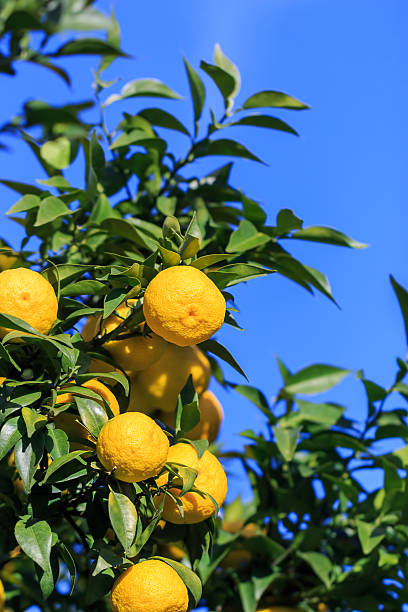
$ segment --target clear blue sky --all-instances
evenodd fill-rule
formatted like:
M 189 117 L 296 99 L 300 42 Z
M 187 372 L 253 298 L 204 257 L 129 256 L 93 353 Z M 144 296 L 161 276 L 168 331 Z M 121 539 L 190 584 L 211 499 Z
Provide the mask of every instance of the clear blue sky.
M 123 48 L 135 56 L 133 60 L 119 60 L 107 76 L 121 76 L 123 81 L 150 76 L 159 78 L 187 97 L 188 91 L 182 61 L 183 53 L 196 68 L 201 58 L 210 61 L 216 41 L 237 64 L 243 75 L 241 100 L 261 89 L 276 89 L 293 94 L 311 105 L 312 110 L 300 113 L 280 112 L 301 133 L 301 139 L 260 129 L 236 128 L 234 136 L 269 163 L 268 167 L 245 162 L 236 162 L 232 183 L 265 204 L 271 222 L 280 208 L 292 208 L 308 225 L 323 224 L 335 227 L 371 246 L 368 250 L 358 251 L 293 242 L 288 245 L 301 260 L 327 273 L 342 311 L 320 296 L 314 298 L 297 286 L 277 275 L 235 288 L 234 293 L 242 311 L 238 319 L 246 331 L 224 330 L 218 336 L 238 358 L 253 385 L 259 386 L 271 397 L 280 385 L 274 355 L 279 355 L 293 370 L 318 362 L 365 370 L 368 377 L 387 386 L 395 372 L 395 356 L 405 354 L 402 321 L 387 277 L 391 271 L 402 284 L 408 285 L 406 232 L 408 183 L 406 144 L 408 140 L 406 116 L 408 89 L 406 76 L 408 5 L 404 0 L 246 0 L 207 0 L 201 3 L 156 1 L 148 3 L 122 0 L 113 3 L 123 34 Z M 61 81 L 39 68 L 20 66 L 18 79 L 1 75 L 0 123 L 12 116 L 28 96 L 55 103 L 90 98 L 91 67 L 96 66 L 95 58 L 80 58 L 65 63 L 73 69 L 73 91 L 69 91 Z M 258 411 L 236 394 L 219 392 L 225 407 L 226 419 L 221 438 L 227 448 L 241 443 L 238 432 L 247 427 L 262 428 L 263 420 Z M 44 176 L 26 149 L 11 140 L 12 153 L 0 152 L 0 177 L 28 181 Z M 350 416 L 362 416 L 366 405 L 358 383 L 350 379 L 337 388 L 330 397 L 347 404 Z M 170 101 L 164 105 L 186 122 L 192 121 L 188 98 L 184 103 Z M 17 247 L 22 234 L 15 224 L 0 220 L 1 233 Z M 12 192 L 0 186 L 0 212 L 6 211 L 16 198 Z M 131 101 L 126 108 L 129 112 L 158 103 Z M 231 496 L 242 490 L 242 482 L 230 479 Z M 116 120 L 124 106 L 117 105 L 111 116 Z M 207 80 L 212 101 L 218 94 Z M 99 3 L 108 11 L 111 1 Z M 181 147 L 182 138 L 173 141 Z

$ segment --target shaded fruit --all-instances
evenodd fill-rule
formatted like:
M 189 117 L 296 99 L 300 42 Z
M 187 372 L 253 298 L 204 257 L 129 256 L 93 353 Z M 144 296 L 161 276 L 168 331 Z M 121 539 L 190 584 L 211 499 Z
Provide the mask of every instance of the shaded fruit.
M 162 429 L 147 415 L 137 412 L 129 412 L 115 417 L 107 422 L 100 431 L 97 442 L 97 456 L 106 470 L 111 471 L 115 469 L 114 474 L 117 479 L 127 482 L 138 482 L 156 476 L 161 470 L 167 460 L 169 448 L 169 441 Z
M 134 334 L 127 338 L 108 341 L 103 344 L 104 348 L 109 352 L 115 362 L 130 376 L 139 371 L 148 367 L 160 358 L 166 344 L 164 340 L 153 332 L 147 329 L 143 323 L 135 327 L 127 328 L 125 324 L 121 333 L 125 335 Z M 131 307 L 137 300 L 131 300 L 121 303 L 116 309 L 114 313 L 107 318 L 101 325 L 101 316 L 93 317 L 89 317 L 82 331 L 82 336 L 85 341 L 90 341 L 100 332 L 101 334 L 110 333 L 116 329 L 131 313 Z
M 14 252 L 11 248 L 0 245 L 0 248 L 8 250 L 0 252 L 0 272 L 12 268 L 16 263 L 18 259 L 18 254 Z
M 188 346 L 200 343 L 208 339 L 223 325 L 226 309 L 226 305 L 224 297 L 212 280 L 201 271 L 191 266 L 173 266 L 158 273 L 149 284 L 145 292 L 143 310 L 148 325 L 157 334 L 166 340 L 179 346 Z
M 20 318 L 42 334 L 47 334 L 57 319 L 58 303 L 53 287 L 41 274 L 26 268 L 16 268 L 0 272 L 0 312 Z M 11 330 L 0 326 L 0 337 L 4 337 Z
M 224 415 L 222 407 L 215 395 L 211 391 L 207 390 L 200 396 L 199 403 L 199 407 L 201 415 L 199 423 L 192 429 L 186 433 L 186 437 L 192 440 L 207 439 L 210 443 L 214 441 L 218 434 Z M 171 413 L 162 412 L 157 416 L 164 424 L 174 428 L 175 424 L 175 414 Z
M 78 421 L 80 418 L 79 414 L 75 414 L 65 411 L 55 416 L 54 421 L 56 427 L 65 431 L 70 441 L 70 450 L 88 450 L 91 448 L 74 440 L 77 438 L 84 438 L 90 441 L 94 442 L 94 438 L 90 434 L 86 428 Z M 102 400 L 106 401 L 114 416 L 119 415 L 120 411 L 119 405 L 112 391 L 106 387 L 103 383 L 96 379 L 92 379 L 82 384 L 81 386 L 91 390 L 101 396 Z M 80 396 L 80 392 L 71 393 L 68 391 L 57 397 L 56 405 L 74 402 L 74 395 Z M 104 401 L 99 402 L 104 407 Z
M 5 608 L 5 593 L 3 584 L 1 580 L 0 581 L 0 612 L 3 612 Z
M 111 593 L 112 612 L 186 612 L 188 608 L 188 590 L 176 571 L 166 563 L 160 560 L 150 559 L 129 567 L 114 583 Z
M 157 409 L 166 412 L 175 412 L 178 396 L 191 374 L 196 391 L 200 395 L 208 388 L 211 371 L 210 364 L 203 352 L 195 346 L 187 347 L 179 347 L 175 345 L 168 344 L 161 358 L 148 368 L 139 373 L 135 379 L 140 389 L 144 394 L 149 407 L 152 411 Z
M 205 451 L 200 460 L 196 450 L 190 443 L 179 443 L 170 447 L 168 455 L 168 462 L 180 464 L 192 468 L 198 472 L 194 485 L 199 490 L 210 495 L 220 507 L 224 502 L 227 491 L 227 480 L 225 472 L 217 458 L 210 451 Z M 193 492 L 188 492 L 181 497 L 185 516 L 180 515 L 177 504 L 168 496 L 165 497 L 164 507 L 162 516 L 164 520 L 177 524 L 191 524 L 201 522 L 214 514 L 216 509 L 210 497 Z M 157 480 L 158 486 L 163 486 L 168 480 L 168 474 L 164 474 Z M 180 489 L 169 489 L 175 497 L 179 497 Z M 155 499 L 156 506 L 162 501 L 162 494 Z

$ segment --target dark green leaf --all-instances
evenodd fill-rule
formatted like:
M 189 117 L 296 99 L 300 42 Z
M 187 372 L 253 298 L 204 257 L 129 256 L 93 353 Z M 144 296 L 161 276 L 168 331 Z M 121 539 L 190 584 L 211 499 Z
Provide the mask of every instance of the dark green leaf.
M 296 229 L 301 229 L 303 221 L 294 214 L 292 210 L 288 209 L 283 209 L 278 212 L 277 218 L 277 230 L 280 235 L 285 234 L 290 231 Z
M 29 491 L 32 485 L 34 475 L 42 458 L 44 449 L 44 438 L 38 433 L 29 438 L 25 437 L 20 438 L 16 444 L 14 450 L 14 457 L 16 466 L 24 486 L 25 491 Z
M 357 525 L 358 536 L 363 550 L 364 555 L 369 555 L 379 544 L 385 537 L 385 533 L 377 535 L 372 535 L 375 530 L 376 525 L 357 519 L 356 523 Z
M 108 418 L 105 407 L 93 399 L 83 397 L 75 396 L 75 401 L 82 421 L 90 433 L 96 438 L 98 437 L 99 433 L 103 426 L 108 420 Z
M 90 38 L 80 38 L 76 40 L 70 41 L 61 46 L 57 51 L 52 54 L 52 56 L 57 57 L 71 55 L 99 55 L 104 56 L 129 57 L 126 53 L 108 43 L 98 39 Z
M 205 100 L 205 88 L 203 83 L 200 77 L 194 69 L 190 65 L 186 58 L 184 58 L 184 63 L 187 74 L 191 95 L 193 103 L 194 117 L 195 127 L 195 136 L 198 132 L 198 121 L 201 116 Z
M 148 108 L 150 109 L 145 109 L 139 113 L 139 116 L 143 117 L 153 125 L 173 130 L 178 131 L 188 136 L 190 135 L 188 131 L 184 125 L 175 117 L 171 114 L 159 108 Z
M 83 461 L 81 461 L 81 456 L 90 451 L 82 450 L 77 450 L 69 453 L 54 460 L 49 466 L 45 475 L 44 482 L 63 482 L 77 478 L 87 473 L 85 465 Z
M 67 434 L 63 430 L 59 429 L 54 429 L 48 428 L 48 436 L 46 440 L 46 445 L 47 449 L 51 456 L 53 460 L 55 460 L 68 454 L 69 452 L 69 442 Z
M 403 318 L 406 336 L 408 343 L 408 294 L 407 290 L 400 285 L 391 274 L 390 276 L 391 283 L 398 300 L 401 312 Z
M 306 552 L 304 553 L 298 552 L 298 556 L 308 563 L 312 569 L 324 584 L 325 584 L 326 588 L 330 588 L 332 580 L 331 581 L 332 565 L 329 558 L 320 553 L 316 552 Z
M 196 158 L 215 155 L 242 158 L 258 162 L 267 165 L 262 160 L 252 153 L 242 144 L 230 139 L 220 139 L 216 140 L 207 140 L 203 141 L 194 148 L 193 153 Z
M 47 417 L 41 414 L 30 408 L 26 406 L 22 408 L 22 416 L 24 420 L 26 426 L 28 438 L 32 437 L 35 432 L 44 427 L 47 422 Z
M 276 91 L 264 91 L 253 95 L 248 98 L 243 105 L 243 109 L 258 108 L 269 107 L 284 108 L 294 110 L 299 110 L 308 109 L 309 106 L 290 96 L 284 93 Z
M 214 339 L 210 339 L 203 342 L 199 345 L 204 351 L 208 351 L 226 362 L 245 378 L 248 380 L 246 375 L 242 369 L 234 358 L 228 350 L 222 345 Z
M 277 118 L 266 115 L 251 115 L 244 117 L 228 125 L 233 126 L 252 126 L 272 129 L 289 133 L 299 136 L 296 130 L 289 125 L 285 122 Z
M 0 460 L 4 458 L 7 453 L 20 439 L 24 430 L 22 422 L 22 418 L 20 416 L 16 416 L 11 418 L 4 423 L 0 430 Z
M 359 249 L 362 248 L 366 248 L 368 245 L 356 241 L 335 229 L 323 226 L 312 226 L 301 230 L 300 230 L 292 234 L 291 238 L 329 244 Z

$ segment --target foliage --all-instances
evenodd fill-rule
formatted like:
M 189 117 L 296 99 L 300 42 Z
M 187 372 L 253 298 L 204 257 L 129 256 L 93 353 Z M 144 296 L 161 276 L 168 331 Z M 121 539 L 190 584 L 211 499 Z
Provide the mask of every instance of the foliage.
M 407 440 L 406 409 L 385 410 L 385 400 L 395 392 L 408 399 L 407 362 L 401 358 L 395 383 L 387 390 L 357 374 L 367 394 L 368 416 L 363 425 L 345 417 L 343 405 L 308 398 L 328 390 L 351 372 L 319 363 L 293 374 L 279 361 L 283 384 L 272 404 L 254 387 L 225 380 L 220 360 L 229 363 L 240 375 L 245 374 L 229 351 L 213 338 L 200 346 L 210 357 L 214 378 L 251 400 L 264 413 L 267 435 L 248 430 L 242 434 L 249 442 L 244 452 L 219 452 L 223 458 L 239 458 L 253 487 L 254 499 L 246 505 L 238 499 L 225 509 L 225 518 L 189 526 L 161 525 L 154 499 L 159 492 L 171 495 L 169 484 L 159 488 L 154 480 L 133 484 L 119 482 L 97 462 L 94 443 L 85 440 L 89 450 L 70 451 L 66 434 L 55 426 L 54 417 L 66 409 L 80 416 L 94 440 L 106 419 L 91 389 L 66 405 L 56 401 L 69 382 L 75 395 L 80 384 L 96 375 L 88 372 L 91 357 L 115 366 L 104 344 L 132 333 L 143 320 L 142 301 L 145 288 L 161 268 L 182 263 L 204 270 L 224 294 L 228 307 L 225 323 L 238 328 L 231 286 L 262 275 L 281 274 L 312 293 L 315 289 L 334 301 L 325 275 L 293 257 L 285 245 L 296 239 L 356 248 L 364 246 L 335 229 L 320 226 L 306 227 L 292 210 L 282 209 L 270 220 L 262 205 L 231 184 L 232 158 L 263 162 L 233 137 L 235 126 L 251 126 L 297 134 L 291 126 L 275 115 L 280 109 L 303 110 L 308 106 L 286 94 L 271 90 L 256 93 L 236 106 L 241 84 L 238 69 L 217 45 L 212 63 L 202 61 L 200 73 L 184 60 L 193 118 L 191 130 L 174 115 L 154 104 L 133 114 L 125 110 L 118 126 L 108 129 L 110 107 L 138 97 L 180 101 L 180 95 L 156 79 L 135 79 L 117 91 L 116 83 L 103 81 L 103 71 L 121 55 L 119 29 L 114 17 L 106 18 L 88 2 L 9 1 L 2 4 L 0 23 L 7 50 L 1 58 L 1 71 L 13 76 L 18 60 L 42 64 L 69 82 L 69 74 L 53 61 L 74 54 L 89 54 L 101 57 L 93 86 L 95 100 L 55 107 L 43 101 L 32 100 L 2 128 L 26 142 L 47 176 L 35 185 L 1 180 L 21 196 L 7 214 L 25 229 L 19 261 L 40 271 L 53 285 L 59 299 L 59 317 L 49 336 L 43 336 L 17 318 L 0 313 L 0 325 L 13 329 L 0 344 L 0 375 L 6 379 L 0 389 L 0 470 L 1 572 L 12 608 L 22 610 L 35 603 L 45 610 L 108 610 L 107 595 L 116 576 L 136 559 L 159 555 L 164 543 L 185 541 L 190 564 L 167 559 L 189 588 L 191 608 L 196 606 L 202 595 L 211 610 L 241 609 L 251 612 L 261 603 L 290 602 L 309 612 L 325 601 L 331 610 L 393 610 L 408 597 L 400 574 L 406 574 L 405 450 L 377 452 L 378 442 L 397 437 Z M 104 320 L 127 298 L 137 299 L 128 318 L 114 330 L 86 342 L 78 332 L 86 316 L 101 315 Z M 190 378 L 179 398 L 174 436 L 178 442 L 198 422 L 197 397 Z M 169 483 L 184 493 L 194 489 L 195 471 L 168 463 Z M 102 374 L 114 387 L 122 412 L 128 407 L 129 379 L 118 370 Z M 59 31 L 105 29 L 108 39 L 76 37 L 55 50 L 52 46 Z M 374 469 L 383 471 L 384 487 L 366 492 L 355 472 Z M 204 78 L 212 80 L 222 97 L 223 111 L 218 119 L 208 103 Z M 242 567 L 219 567 L 233 549 L 251 553 Z M 225 155 L 227 163 L 204 175 L 201 160 Z M 171 149 L 166 130 L 186 137 L 183 154 Z M 73 186 L 68 178 L 74 162 L 83 168 L 83 183 Z M 53 587 L 62 576 L 69 576 L 72 588 L 68 597 Z M 408 311 L 408 293 L 393 280 L 404 316 Z M 244 537 L 242 529 L 250 522 L 259 526 L 255 537 Z M 225 529 L 227 521 L 241 521 L 234 534 Z M 201 455 L 208 445 L 207 441 L 192 442 Z

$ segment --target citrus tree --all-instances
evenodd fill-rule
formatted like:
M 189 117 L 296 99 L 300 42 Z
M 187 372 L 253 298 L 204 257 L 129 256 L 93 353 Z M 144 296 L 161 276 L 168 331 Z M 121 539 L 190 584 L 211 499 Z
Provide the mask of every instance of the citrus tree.
M 240 73 L 218 45 L 212 61 L 195 68 L 183 60 L 193 119 L 190 127 L 156 104 L 159 99 L 180 100 L 179 94 L 157 79 L 134 79 L 119 90 L 103 73 L 121 55 L 119 25 L 86 2 L 8 1 L 2 7 L 0 16 L 5 52 L 1 60 L 2 71 L 14 76 L 19 60 L 41 64 L 69 83 L 69 73 L 54 60 L 75 54 L 97 55 L 92 101 L 55 107 L 43 101 L 31 100 L 1 130 L 25 141 L 42 168 L 42 178 L 33 183 L 1 180 L 19 195 L 7 215 L 25 230 L 20 248 L 3 240 L 0 255 L 0 551 L 3 608 L 22 610 L 35 603 L 43 610 L 92 610 L 182 612 L 203 605 L 212 610 L 283 610 L 282 604 L 305 610 L 393 610 L 408 598 L 401 576 L 406 570 L 406 493 L 401 473 L 407 460 L 405 450 L 379 455 L 375 442 L 397 436 L 406 439 L 405 409 L 384 410 L 385 399 L 394 391 L 408 397 L 406 360 L 400 359 L 395 383 L 387 390 L 357 374 L 367 393 L 368 415 L 363 425 L 348 419 L 339 404 L 310 401 L 310 396 L 326 391 L 351 372 L 321 363 L 293 373 L 279 361 L 283 384 L 271 404 L 257 388 L 224 379 L 223 361 L 246 377 L 233 354 L 213 337 L 223 324 L 235 327 L 234 285 L 279 273 L 310 292 L 316 290 L 333 300 L 328 282 L 321 272 L 296 259 L 284 245 L 295 239 L 355 248 L 363 246 L 335 229 L 321 226 L 306 227 L 291 209 L 270 212 L 231 182 L 232 159 L 261 160 L 233 137 L 234 125 L 297 133 L 275 114 L 282 108 L 300 111 L 309 107 L 295 98 L 271 89 L 240 100 Z M 269 436 L 247 429 L 245 451 L 225 450 L 215 443 L 223 408 L 208 387 L 211 378 L 245 396 L 263 412 Z M 227 492 L 226 466 L 231 458 L 240 460 L 253 488 L 253 499 L 246 504 L 238 498 L 222 508 Z M 384 487 L 368 493 L 353 473 L 374 468 L 384 471 Z M 58 47 L 58 31 L 102 28 L 107 39 L 78 36 Z M 206 96 L 205 80 L 214 82 L 223 102 L 222 116 L 215 116 Z M 195 161 L 224 156 L 228 162 L 203 175 Z M 172 150 L 166 135 L 174 131 L 185 136 L 184 151 Z M 110 108 L 121 103 L 124 112 L 118 125 L 110 127 Z M 408 313 L 406 290 L 393 281 L 404 316 Z M 132 98 L 157 100 L 132 114 Z M 81 165 L 83 179 L 72 185 L 70 178 L 72 164 Z

